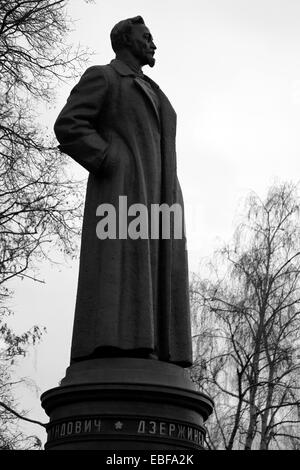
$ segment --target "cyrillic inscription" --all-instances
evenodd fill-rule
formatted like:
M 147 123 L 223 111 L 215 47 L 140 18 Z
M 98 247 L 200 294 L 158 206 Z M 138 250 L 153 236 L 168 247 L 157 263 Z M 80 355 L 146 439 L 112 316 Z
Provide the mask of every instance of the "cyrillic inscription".
M 101 419 L 76 419 L 76 421 L 69 421 L 60 423 L 53 426 L 48 430 L 48 442 L 54 440 L 67 436 L 74 435 L 92 433 L 99 433 L 101 429 Z
M 65 439 L 71 436 L 87 436 L 93 434 L 111 435 L 120 434 L 131 436 L 140 436 L 144 435 L 160 437 L 170 438 L 173 440 L 178 440 L 191 442 L 202 447 L 204 439 L 204 430 L 200 427 L 178 422 L 172 422 L 168 420 L 142 419 L 123 417 L 100 417 L 79 417 L 55 423 L 49 425 L 48 430 L 48 442 L 60 439 Z
M 203 445 L 204 436 L 204 432 L 199 428 L 193 426 L 189 426 L 185 424 L 173 423 L 171 422 L 140 420 L 138 424 L 137 431 L 138 434 L 147 434 L 151 435 L 153 434 L 161 436 L 165 436 L 193 442 L 200 445 Z

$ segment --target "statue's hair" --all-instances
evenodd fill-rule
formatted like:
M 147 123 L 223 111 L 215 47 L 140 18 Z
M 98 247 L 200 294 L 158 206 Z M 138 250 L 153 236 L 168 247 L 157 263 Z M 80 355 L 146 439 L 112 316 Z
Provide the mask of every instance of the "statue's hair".
M 116 52 L 123 48 L 124 46 L 124 35 L 126 34 L 130 35 L 132 28 L 134 25 L 145 24 L 143 19 L 140 15 L 135 17 L 123 20 L 117 23 L 113 28 L 110 35 L 112 47 L 115 52 Z

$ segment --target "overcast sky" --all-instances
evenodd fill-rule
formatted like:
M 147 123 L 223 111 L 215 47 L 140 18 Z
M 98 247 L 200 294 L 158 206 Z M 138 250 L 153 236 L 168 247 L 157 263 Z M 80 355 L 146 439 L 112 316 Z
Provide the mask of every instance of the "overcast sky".
M 210 256 L 219 243 L 230 239 L 236 222 L 242 214 L 244 198 L 252 189 L 263 197 L 274 180 L 298 182 L 300 146 L 300 0 L 155 0 L 151 2 L 142 0 L 96 0 L 95 5 L 87 5 L 81 0 L 71 0 L 68 12 L 75 21 L 71 41 L 90 47 L 95 53 L 88 65 L 109 63 L 113 56 L 109 39 L 110 30 L 119 20 L 141 14 L 151 31 L 157 47 L 155 68 L 143 70 L 157 82 L 170 99 L 178 115 L 177 146 L 178 172 L 186 207 L 186 220 L 190 270 L 197 271 L 200 259 Z M 41 392 L 56 386 L 65 373 L 69 358 L 78 270 L 78 261 L 66 267 L 52 267 L 45 263 L 41 266 L 41 275 L 46 281 L 45 285 L 24 281 L 17 283 L 13 306 L 16 312 L 14 323 L 21 331 L 36 323 L 47 326 L 48 332 L 41 344 L 23 365 L 23 373 L 34 378 Z M 75 81 L 59 87 L 56 103 L 40 118 L 51 128 Z M 47 421 L 38 404 L 34 405 L 29 392 L 23 392 L 19 399 L 22 406 L 32 408 L 32 417 Z M 78 176 L 86 177 L 86 171 L 78 168 Z

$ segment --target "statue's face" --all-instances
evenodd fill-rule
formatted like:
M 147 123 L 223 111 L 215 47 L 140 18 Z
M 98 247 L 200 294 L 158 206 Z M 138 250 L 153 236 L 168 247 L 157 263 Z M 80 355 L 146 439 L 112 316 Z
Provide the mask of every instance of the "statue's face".
M 148 28 L 145 25 L 139 24 L 133 26 L 131 31 L 130 38 L 130 49 L 132 53 L 140 62 L 141 66 L 146 65 L 153 67 L 155 63 L 154 55 L 156 48 L 151 34 Z

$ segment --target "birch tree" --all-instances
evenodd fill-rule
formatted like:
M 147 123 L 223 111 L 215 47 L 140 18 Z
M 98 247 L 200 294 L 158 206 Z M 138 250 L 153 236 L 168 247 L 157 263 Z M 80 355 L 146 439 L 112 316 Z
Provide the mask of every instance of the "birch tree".
M 236 230 L 233 241 L 219 252 L 207 279 L 194 278 L 192 285 L 192 298 L 195 322 L 195 340 L 198 345 L 198 358 L 194 371 L 195 378 L 208 393 L 212 394 L 216 402 L 216 413 L 208 432 L 208 442 L 212 448 L 239 449 L 250 449 L 299 448 L 300 398 L 299 392 L 300 344 L 300 245 L 299 200 L 296 187 L 290 184 L 283 184 L 272 187 L 264 201 L 254 194 L 249 197 L 245 219 Z

